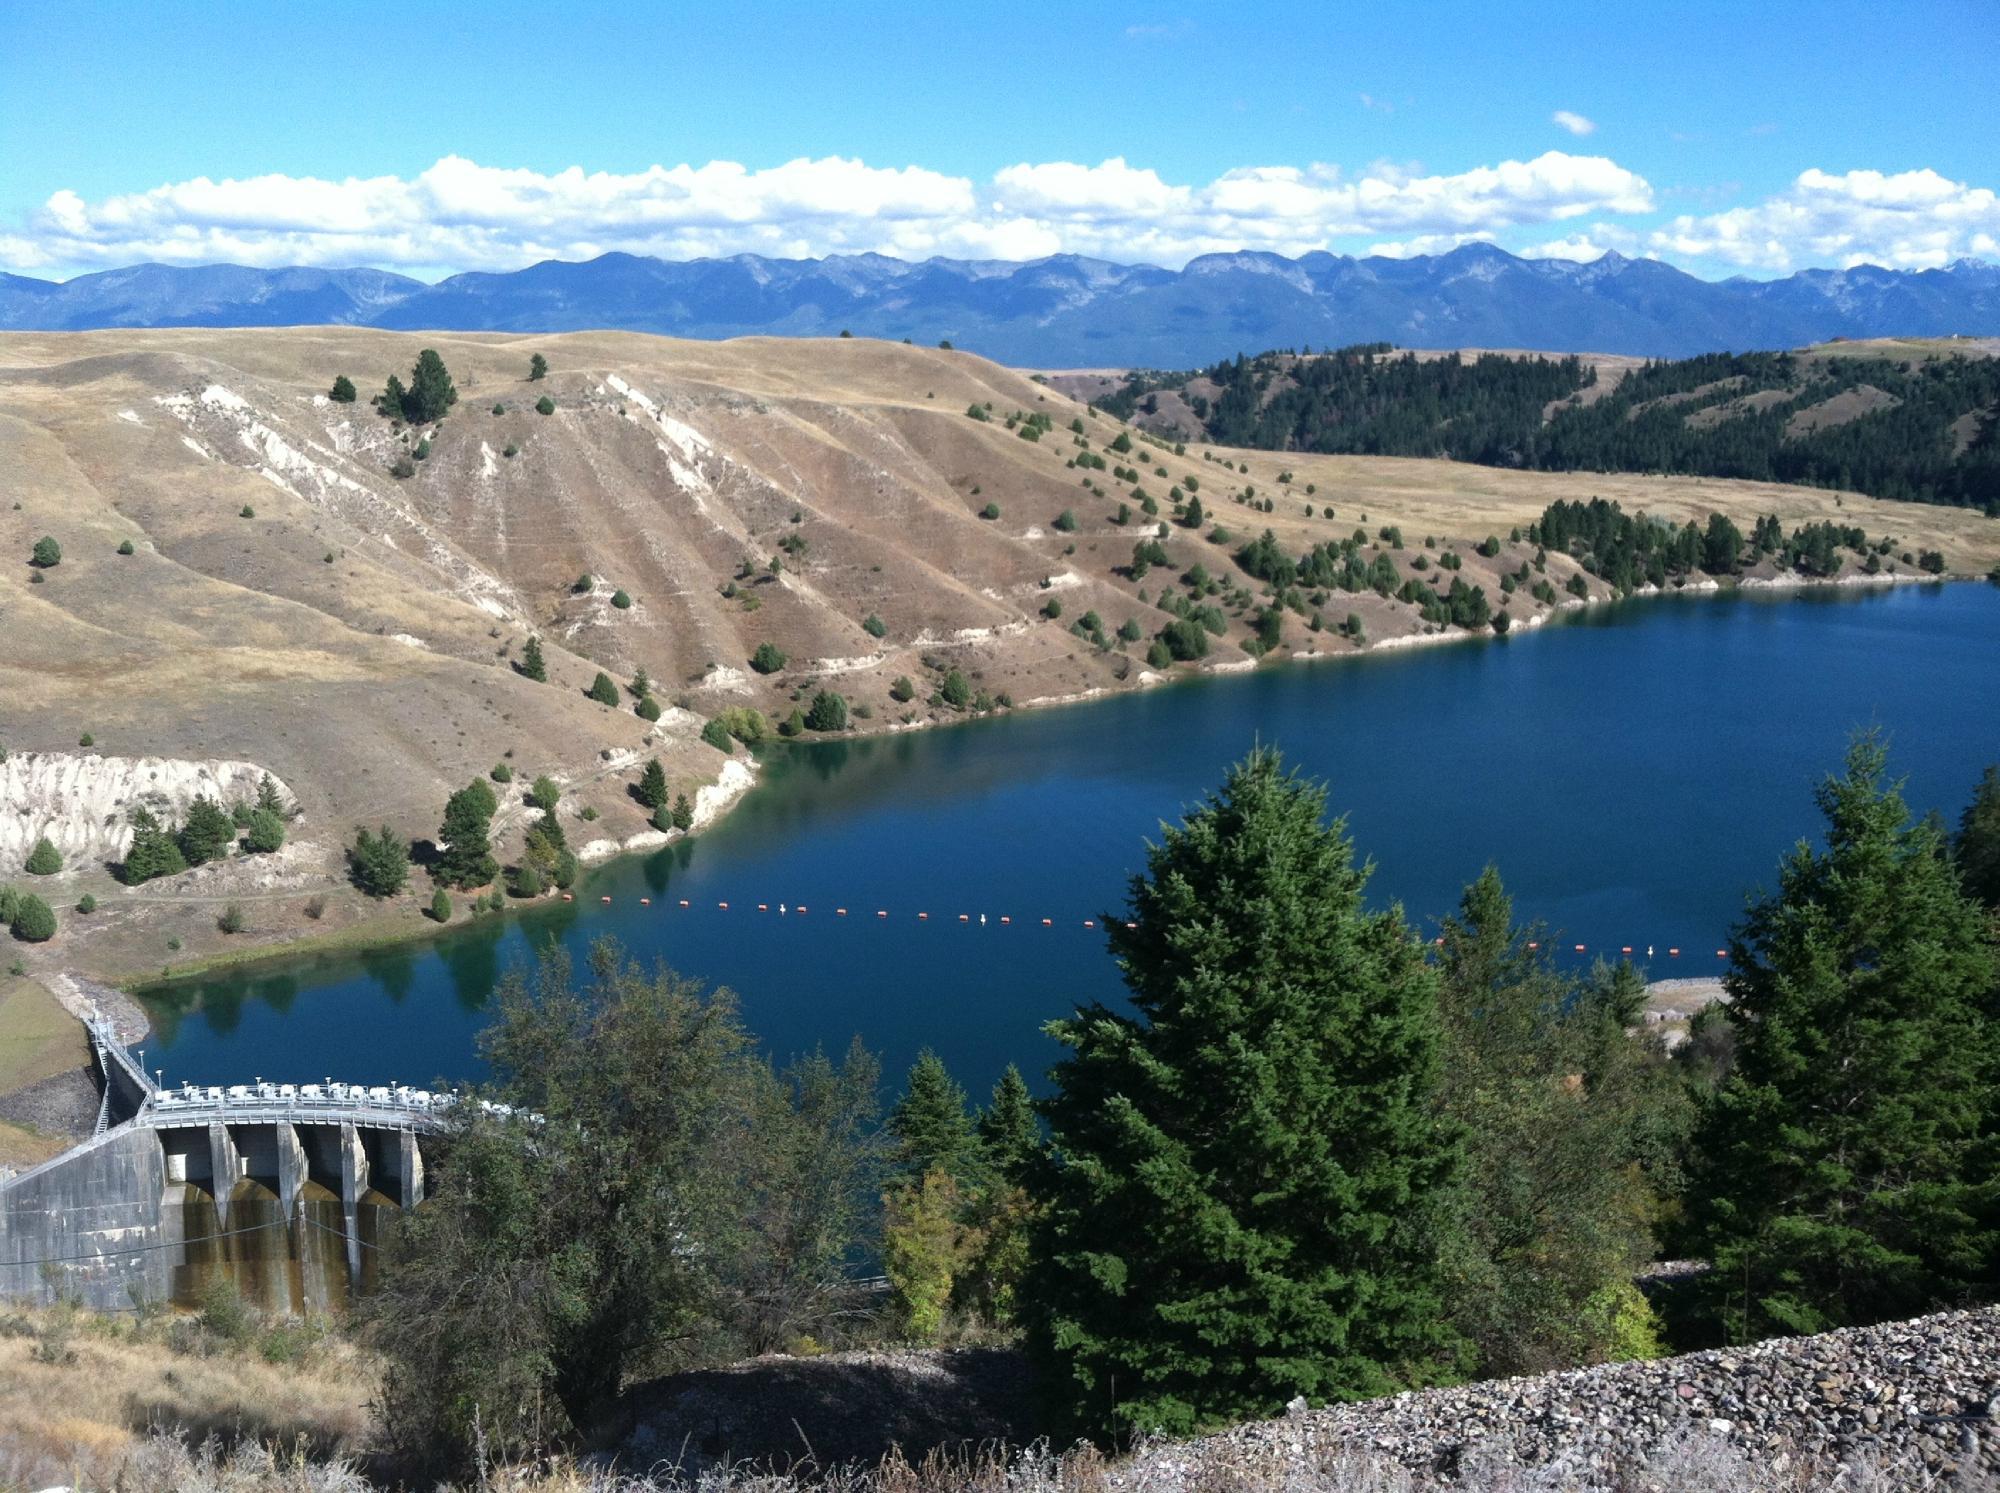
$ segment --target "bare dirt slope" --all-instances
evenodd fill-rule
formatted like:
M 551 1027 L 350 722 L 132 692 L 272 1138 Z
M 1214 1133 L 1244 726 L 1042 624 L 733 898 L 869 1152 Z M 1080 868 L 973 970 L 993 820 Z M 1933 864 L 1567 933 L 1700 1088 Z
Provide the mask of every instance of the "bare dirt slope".
M 517 779 L 500 824 L 519 835 L 519 788 L 541 771 L 563 782 L 572 843 L 643 844 L 647 815 L 626 793 L 645 757 L 660 756 L 676 792 L 715 782 L 728 758 L 698 738 L 704 718 L 737 704 L 782 717 L 830 687 L 854 702 L 860 731 L 957 718 L 928 701 L 947 667 L 1018 706 L 1151 683 L 1146 643 L 1170 618 L 1156 603 L 1196 561 L 1243 594 L 1201 668 L 1248 667 L 1256 609 L 1229 553 L 1267 527 L 1291 554 L 1362 528 L 1402 527 L 1401 573 L 1449 551 L 1498 606 L 1500 577 L 1533 555 L 1507 536 L 1555 498 L 1602 495 L 1676 520 L 1838 517 L 1980 573 L 2000 558 L 1994 526 L 1969 513 L 1767 485 L 1509 472 L 1435 462 L 1174 448 L 1135 432 L 1117 453 L 1118 424 L 1043 384 L 967 354 L 857 339 L 682 342 L 633 334 L 395 334 L 350 328 L 14 334 L 0 340 L 0 744 L 17 751 L 75 752 L 86 733 L 102 757 L 256 764 L 296 795 L 301 810 L 284 857 L 209 867 L 129 892 L 83 856 L 41 889 L 64 908 L 86 889 L 131 918 L 68 917 L 29 961 L 125 974 L 213 951 L 215 902 L 242 898 L 251 942 L 297 938 L 308 893 L 333 892 L 325 929 L 341 926 L 340 849 L 359 821 L 433 834 L 445 795 L 507 756 Z M 1352 653 L 1331 626 L 1352 610 L 1373 646 L 1440 634 L 1403 603 L 1366 593 L 1330 597 L 1325 632 L 1287 614 L 1279 653 Z M 458 403 L 439 427 L 411 432 L 371 410 L 368 395 L 434 347 L 457 379 Z M 1168 566 L 1132 577 L 1132 552 L 1175 486 L 1197 484 L 1209 523 L 1167 532 Z M 600 668 L 622 684 L 643 667 L 668 710 L 656 725 L 585 695 Z M 513 668 L 531 634 L 543 639 L 550 682 L 532 683 Z M 766 641 L 789 661 L 767 677 L 748 664 Z M 58 567 L 27 564 L 41 535 L 61 542 Z M 1547 614 L 1521 590 L 1508 605 L 1518 625 Z M 1025 440 L 1008 417 L 1042 414 L 1052 426 Z M 343 373 L 362 391 L 355 404 L 326 397 Z M 1546 578 L 1561 589 L 1577 568 L 1551 555 Z M 1108 646 L 1071 631 L 1095 611 Z M 914 700 L 891 697 L 899 676 L 916 681 Z M 1473 550 L 1488 533 L 1504 541 L 1497 557 Z M 552 371 L 527 381 L 537 351 Z

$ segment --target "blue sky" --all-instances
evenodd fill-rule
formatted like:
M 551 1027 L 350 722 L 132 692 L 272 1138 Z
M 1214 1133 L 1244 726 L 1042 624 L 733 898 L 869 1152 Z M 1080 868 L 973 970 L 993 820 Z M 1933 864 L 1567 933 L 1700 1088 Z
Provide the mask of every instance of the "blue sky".
M 2000 7 L 1987 0 L 1887 4 L 1210 4 L 958 6 L 401 4 L 389 10 L 297 4 L 179 6 L 10 0 L 0 15 L 0 267 L 52 277 L 134 261 L 373 264 L 427 275 L 625 248 L 662 254 L 859 251 L 1010 257 L 1065 250 L 1173 264 L 1214 248 L 1418 252 L 1481 237 L 1528 252 L 1654 254 L 1709 276 L 1866 261 L 1918 267 L 1969 254 L 2000 258 Z

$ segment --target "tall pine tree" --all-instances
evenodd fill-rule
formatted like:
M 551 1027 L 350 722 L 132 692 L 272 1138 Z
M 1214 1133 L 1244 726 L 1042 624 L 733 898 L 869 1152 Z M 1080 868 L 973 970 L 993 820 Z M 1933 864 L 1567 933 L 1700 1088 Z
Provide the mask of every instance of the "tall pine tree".
M 439 849 L 432 871 L 434 879 L 445 886 L 467 888 L 485 885 L 499 872 L 489 844 L 490 823 L 498 805 L 491 790 L 483 781 L 474 780 L 469 786 L 450 795 L 439 834 Z
M 1712 1297 L 1722 1329 L 1735 1340 L 1879 1321 L 1993 1295 L 1996 1285 L 1993 1132 L 2000 1049 L 1989 1009 L 1999 968 L 1991 920 L 1962 889 L 1933 823 L 1912 822 L 1898 786 L 1884 781 L 1885 751 L 1866 736 L 1849 749 L 1843 776 L 1827 780 L 1815 795 L 1828 824 L 1824 850 L 1802 842 L 1781 863 L 1777 892 L 1753 902 L 1732 940 L 1726 985 L 1739 1038 L 1732 1072 L 1703 1115 L 1701 1157 L 1689 1189 L 1696 1242 L 1713 1260 Z
M 1056 1415 L 1099 1435 L 1168 1432 L 1271 1414 L 1296 1395 L 1320 1401 L 1382 1392 L 1428 1377 L 1445 1349 L 1437 1274 L 1439 1215 L 1460 1163 L 1457 1136 L 1436 1111 L 1440 1041 L 1434 977 L 1398 909 L 1369 912 L 1343 823 L 1324 824 L 1324 791 L 1285 772 L 1276 753 L 1260 750 L 1232 769 L 1220 790 L 1164 836 L 1131 886 L 1131 917 L 1106 922 L 1138 1017 L 1095 1004 L 1050 1027 L 1071 1053 L 1055 1070 L 1056 1093 L 1041 1106 L 1051 1125 L 1050 1158 L 1038 1171 L 1039 1214 L 1021 1296 L 1030 1344 Z
M 914 1184 L 933 1171 L 942 1171 L 962 1185 L 975 1179 L 980 1170 L 979 1146 L 963 1088 L 953 1079 L 942 1060 L 929 1048 L 923 1049 L 909 1071 L 905 1092 L 888 1114 L 888 1128 L 892 1138 L 891 1165 L 899 1180 Z

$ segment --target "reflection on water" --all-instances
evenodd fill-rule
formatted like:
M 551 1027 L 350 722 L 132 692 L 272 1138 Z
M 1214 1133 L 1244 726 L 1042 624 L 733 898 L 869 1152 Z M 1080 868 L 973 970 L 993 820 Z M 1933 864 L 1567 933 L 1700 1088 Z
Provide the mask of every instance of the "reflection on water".
M 421 1082 L 477 1076 L 474 1042 L 496 979 L 553 941 L 579 955 L 596 936 L 615 935 L 635 957 L 736 989 L 749 1025 L 781 1056 L 864 1037 L 894 1075 L 928 1044 L 977 1092 L 1011 1059 L 1034 1074 L 1053 1052 L 1039 1028 L 1080 1001 L 1120 998 L 1116 971 L 1083 921 L 1116 906 L 1161 820 L 1177 816 L 1259 737 L 1329 784 L 1331 803 L 1376 869 L 1370 897 L 1401 900 L 1420 927 L 1447 911 L 1489 858 L 1500 866 L 1522 914 L 1595 951 L 1658 946 L 1654 974 L 1707 974 L 1748 889 L 1770 879 L 1785 848 L 1818 827 L 1810 792 L 1859 724 L 1885 727 L 1915 808 L 1957 815 L 1984 763 L 2000 753 L 2000 712 L 1985 688 L 2000 641 L 2000 588 L 1967 585 L 1662 599 L 1600 609 L 1510 638 L 1180 683 L 1073 709 L 1022 712 L 939 731 L 772 748 L 761 756 L 761 785 L 703 837 L 591 871 L 574 902 L 463 922 L 429 944 L 299 961 L 145 992 L 159 1029 L 147 1046 L 172 1081 L 229 1082 L 251 1075 Z M 780 901 L 813 913 L 778 918 Z
M 230 1190 L 226 1220 L 209 1189 L 197 1183 L 172 1183 L 165 1203 L 168 1213 L 178 1213 L 183 1239 L 179 1261 L 170 1272 L 170 1299 L 175 1305 L 198 1310 L 211 1290 L 222 1283 L 248 1305 L 270 1315 L 315 1316 L 343 1310 L 352 1302 L 344 1210 L 338 1195 L 314 1180 L 302 1185 L 296 1217 L 287 1221 L 280 1198 L 263 1182 L 244 1176 Z M 359 1199 L 356 1219 L 361 1258 L 360 1290 L 372 1290 L 378 1242 L 396 1203 L 372 1188 Z

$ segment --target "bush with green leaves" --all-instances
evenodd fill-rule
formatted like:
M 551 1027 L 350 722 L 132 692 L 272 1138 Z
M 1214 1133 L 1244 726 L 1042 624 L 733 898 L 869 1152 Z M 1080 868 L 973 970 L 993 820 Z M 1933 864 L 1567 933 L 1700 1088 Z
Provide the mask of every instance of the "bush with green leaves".
M 241 932 L 246 925 L 246 916 L 241 904 L 232 901 L 226 905 L 222 913 L 218 915 L 216 922 L 217 929 L 226 935 L 233 935 Z
M 750 665 L 757 673 L 767 675 L 775 673 L 783 669 L 787 661 L 787 656 L 768 640 L 760 643 L 749 659 Z
M 511 894 L 517 898 L 530 899 L 542 896 L 547 890 L 541 874 L 532 864 L 525 863 L 513 869 L 508 888 Z
M 34 543 L 31 553 L 31 563 L 38 568 L 47 569 L 53 568 L 61 564 L 62 552 L 59 542 L 50 536 L 43 536 Z
M 1001 509 L 997 503 L 989 501 L 983 507 L 980 512 L 980 518 L 991 521 L 998 520 L 1001 516 Z
M 633 604 L 632 599 L 627 592 L 622 589 L 617 589 L 611 599 L 611 605 L 615 608 L 621 610 L 629 610 Z
M 778 735 L 787 738 L 795 738 L 803 734 L 806 729 L 804 713 L 795 706 L 788 716 L 778 725 Z
M 735 743 L 727 729 L 719 720 L 712 718 L 704 724 L 701 734 L 701 739 L 716 750 L 726 753 L 733 753 Z
M 649 722 L 657 722 L 663 714 L 662 708 L 656 699 L 649 694 L 639 699 L 634 708 L 636 716 Z
M 863 621 L 861 625 L 864 631 L 873 637 L 880 639 L 886 635 L 886 626 L 877 614 L 871 613 Z
M 848 706 L 844 697 L 837 692 L 829 690 L 821 690 L 815 696 L 804 721 L 808 729 L 818 732 L 832 732 L 848 729 Z
M 615 681 L 605 672 L 599 671 L 587 693 L 588 697 L 601 704 L 616 708 L 621 702 L 621 696 Z
M 915 685 L 908 676 L 898 676 L 891 684 L 889 691 L 891 698 L 900 703 L 906 703 L 915 697 Z
M 531 355 L 528 377 L 529 381 L 540 381 L 546 376 L 549 366 L 543 353 L 537 352 Z
M 285 822 L 281 816 L 267 809 L 258 808 L 251 811 L 241 842 L 245 852 L 252 854 L 272 854 L 282 849 L 286 838 Z
M 1065 509 L 1053 520 L 1051 525 L 1056 531 L 1066 533 L 1076 531 L 1078 523 L 1073 510 Z
M 398 895 L 406 886 L 410 862 L 409 841 L 394 833 L 389 825 L 384 824 L 374 832 L 364 826 L 357 827 L 355 843 L 347 851 L 351 880 L 363 893 L 378 899 Z
M 88 915 L 94 913 L 98 907 L 97 900 L 93 894 L 85 893 L 78 901 L 75 907 L 76 912 L 82 915 Z
M 63 863 L 60 853 L 51 841 L 46 836 L 38 838 L 23 868 L 28 874 L 40 876 L 54 875 L 62 871 Z
M 328 397 L 333 402 L 350 404 L 355 402 L 357 395 L 355 386 L 347 376 L 343 374 L 336 376 L 332 383 Z
M 121 541 L 115 552 L 121 556 L 132 556 L 135 552 L 135 546 L 129 538 Z
M 538 414 L 545 416 L 553 415 L 556 407 L 552 397 L 545 395 L 537 400 L 535 407 Z
M 234 819 L 213 800 L 203 796 L 194 800 L 176 837 L 181 853 L 188 866 L 198 866 L 226 855 L 237 840 Z
M 939 694 L 945 703 L 955 709 L 964 709 L 970 702 L 972 695 L 970 683 L 961 671 L 954 667 L 947 671 L 939 687 Z
M 31 893 L 23 893 L 16 898 L 9 926 L 13 937 L 20 941 L 32 943 L 44 942 L 54 937 L 57 930 L 57 920 L 50 906 L 38 896 Z

